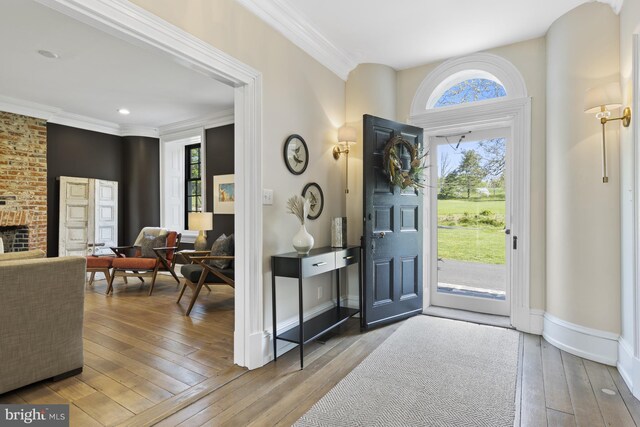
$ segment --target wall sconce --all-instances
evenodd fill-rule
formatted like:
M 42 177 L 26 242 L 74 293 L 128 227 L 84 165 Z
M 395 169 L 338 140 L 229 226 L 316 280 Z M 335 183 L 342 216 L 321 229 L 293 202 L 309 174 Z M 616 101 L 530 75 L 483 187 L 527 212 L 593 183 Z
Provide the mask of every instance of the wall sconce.
M 596 118 L 600 119 L 602 126 L 602 159 L 603 163 L 602 167 L 603 179 L 603 183 L 608 183 L 607 166 L 606 147 L 605 126 L 608 121 L 621 120 L 623 127 L 629 127 L 631 119 L 631 109 L 628 107 L 624 108 L 622 117 L 611 118 L 611 110 L 620 108 L 622 105 L 622 97 L 619 83 L 611 83 L 606 85 L 587 90 L 585 94 L 584 105 L 584 113 L 596 113 Z
M 338 140 L 339 144 L 333 147 L 333 155 L 334 159 L 338 160 L 342 154 L 346 154 L 346 184 L 345 193 L 348 194 L 349 193 L 348 182 L 348 158 L 350 149 L 350 145 L 356 143 L 356 129 L 348 126 L 344 125 L 338 129 Z

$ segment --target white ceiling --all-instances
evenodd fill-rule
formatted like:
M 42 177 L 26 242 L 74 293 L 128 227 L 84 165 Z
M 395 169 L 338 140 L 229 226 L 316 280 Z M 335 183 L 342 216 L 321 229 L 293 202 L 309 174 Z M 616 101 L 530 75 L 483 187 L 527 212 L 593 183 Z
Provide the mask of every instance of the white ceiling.
M 403 69 L 543 36 L 555 20 L 577 6 L 595 0 L 343 0 L 237 0 L 343 78 L 359 63 L 375 63 L 388 65 L 396 69 Z M 609 4 L 618 12 L 624 0 L 596 0 Z
M 30 0 L 0 0 L 0 104 L 8 97 L 59 109 L 64 113 L 109 122 L 125 127 L 145 127 L 158 128 L 179 122 L 203 118 L 233 107 L 233 89 L 206 76 L 183 66 L 160 54 L 128 43 Z M 36 52 L 43 49 L 59 54 L 59 59 L 47 59 Z M 132 113 L 125 117 L 116 111 L 123 106 Z

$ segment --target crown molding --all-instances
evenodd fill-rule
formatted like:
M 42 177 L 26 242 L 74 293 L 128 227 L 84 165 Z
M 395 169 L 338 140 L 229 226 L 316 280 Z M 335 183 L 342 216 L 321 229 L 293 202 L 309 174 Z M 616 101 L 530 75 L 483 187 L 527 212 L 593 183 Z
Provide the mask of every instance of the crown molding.
M 619 15 L 620 12 L 623 6 L 624 0 L 594 0 L 597 2 L 609 5 L 611 7 L 615 14 Z
M 182 121 L 159 127 L 159 136 L 165 136 L 191 129 L 198 128 L 202 128 L 206 129 L 223 126 L 234 123 L 234 108 L 222 110 L 205 117 L 187 120 Z
M 146 126 L 128 125 L 120 125 L 120 131 L 119 135 L 123 137 L 128 136 L 135 136 L 155 138 L 159 138 L 159 132 L 158 128 L 150 127 Z
M 236 0 L 247 9 L 283 35 L 293 43 L 330 70 L 346 82 L 350 71 L 359 64 L 346 52 L 338 47 L 317 31 L 309 20 L 283 0 Z
M 60 108 L 53 107 L 33 102 L 23 100 L 16 98 L 0 95 L 0 111 L 3 111 L 26 116 L 42 119 L 48 121 L 62 111 Z

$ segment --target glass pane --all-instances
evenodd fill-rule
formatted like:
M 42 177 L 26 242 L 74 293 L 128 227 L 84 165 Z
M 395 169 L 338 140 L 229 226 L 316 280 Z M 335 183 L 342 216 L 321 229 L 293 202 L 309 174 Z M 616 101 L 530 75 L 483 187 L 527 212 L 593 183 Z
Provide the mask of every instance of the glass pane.
M 198 148 L 192 148 L 190 151 L 190 163 L 194 164 L 199 163 L 200 163 L 200 149 Z
M 195 164 L 190 166 L 190 178 L 200 178 L 200 166 L 199 164 Z
M 495 81 L 487 79 L 468 79 L 453 86 L 446 91 L 435 104 L 434 108 L 461 104 L 506 96 L 506 92 L 503 86 L 499 83 Z
M 188 181 L 187 186 L 187 196 L 197 196 L 201 195 L 201 180 L 191 180 L 193 181 Z
M 195 196 L 196 206 L 196 210 L 199 211 L 201 210 L 202 204 L 202 200 L 201 196 L 197 196 L 196 198 Z
M 504 232 L 505 226 L 506 199 L 505 194 L 505 158 L 506 142 L 504 138 L 483 141 L 467 142 L 457 145 L 440 145 L 437 150 L 438 166 L 437 234 L 438 238 L 438 292 L 484 297 L 504 300 L 506 285 L 506 241 Z

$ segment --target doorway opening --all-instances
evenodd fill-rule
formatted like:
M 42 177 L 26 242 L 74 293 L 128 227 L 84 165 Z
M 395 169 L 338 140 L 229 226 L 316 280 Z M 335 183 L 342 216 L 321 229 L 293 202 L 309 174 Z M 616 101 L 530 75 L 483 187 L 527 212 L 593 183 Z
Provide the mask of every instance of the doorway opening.
M 499 128 L 474 131 L 465 131 L 454 134 L 432 136 L 429 140 L 431 186 L 429 190 L 431 248 L 430 252 L 431 276 L 431 301 L 432 305 L 506 316 L 510 315 L 510 251 L 507 247 L 511 224 L 510 165 L 507 160 L 510 149 L 509 128 Z

